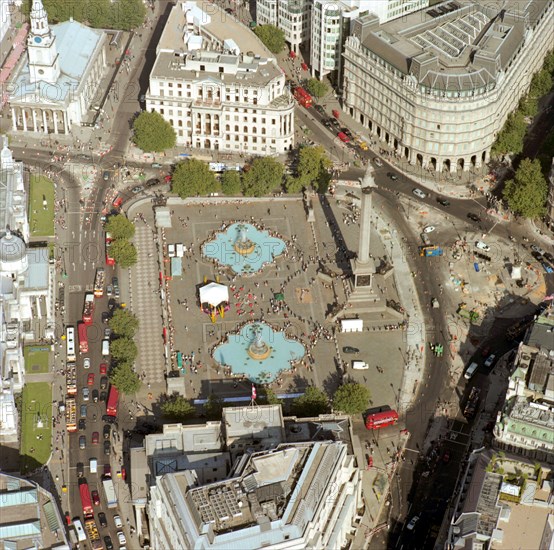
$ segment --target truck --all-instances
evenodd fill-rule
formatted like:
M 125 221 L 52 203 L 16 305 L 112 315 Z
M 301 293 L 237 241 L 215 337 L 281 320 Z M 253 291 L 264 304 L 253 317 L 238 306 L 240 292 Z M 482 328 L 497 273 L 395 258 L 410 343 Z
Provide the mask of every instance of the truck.
M 100 267 L 101 268 L 97 268 L 95 277 L 94 288 L 94 297 L 99 298 L 103 297 L 104 292 L 105 278 L 105 272 L 104 268 Z
M 76 402 L 74 397 L 67 397 L 65 402 L 66 422 L 66 428 L 68 432 L 74 432 L 77 430 L 76 407 Z
M 111 266 L 115 265 L 115 260 L 111 255 L 110 251 L 112 240 L 113 240 L 110 234 L 111 233 L 106 232 L 105 237 L 105 251 L 106 265 L 110 265 Z
M 110 476 L 105 475 L 102 482 L 107 503 L 107 508 L 116 508 L 118 503 L 113 481 Z
M 79 482 L 79 490 L 84 519 L 93 517 L 93 510 L 92 501 L 88 484 L 84 478 L 81 478 Z
M 474 386 L 471 391 L 468 400 L 464 409 L 464 416 L 467 418 L 472 418 L 476 414 L 478 405 L 479 404 L 480 388 Z
M 106 405 L 106 413 L 108 416 L 117 417 L 117 410 L 119 393 L 116 387 L 112 385 L 110 388 L 108 398 Z
M 304 88 L 300 87 L 296 87 L 294 91 L 294 96 L 300 105 L 306 108 L 312 107 L 313 101 L 312 97 Z
M 101 541 L 97 526 L 93 517 L 89 517 L 91 518 L 85 519 L 84 528 L 90 541 L 92 550 L 103 550 L 104 548 L 102 541 Z
M 85 296 L 82 317 L 82 321 L 87 325 L 91 325 L 93 321 L 94 307 L 94 293 L 86 293 Z
M 87 329 L 87 325 L 83 322 L 78 324 L 79 347 L 81 353 L 87 353 L 89 350 L 88 344 Z
M 436 245 L 432 245 L 430 246 L 425 246 L 419 247 L 419 253 L 421 257 L 443 256 L 443 249 L 440 247 Z
M 76 369 L 76 364 L 72 362 L 71 363 L 67 363 L 66 368 L 66 391 L 68 395 L 73 396 L 77 394 Z

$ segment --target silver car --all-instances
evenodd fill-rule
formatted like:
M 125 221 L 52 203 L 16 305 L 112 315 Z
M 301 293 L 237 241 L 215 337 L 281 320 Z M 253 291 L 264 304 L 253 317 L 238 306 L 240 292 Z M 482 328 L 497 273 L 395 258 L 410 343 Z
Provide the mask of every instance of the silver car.
M 90 391 L 88 387 L 83 387 L 82 389 L 82 393 L 83 401 L 89 401 L 90 395 Z

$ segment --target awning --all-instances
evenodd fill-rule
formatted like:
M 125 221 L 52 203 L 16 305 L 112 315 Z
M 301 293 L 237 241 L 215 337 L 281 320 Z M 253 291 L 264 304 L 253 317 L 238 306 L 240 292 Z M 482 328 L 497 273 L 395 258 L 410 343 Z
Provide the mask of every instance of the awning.
M 227 286 L 218 283 L 212 282 L 201 287 L 199 291 L 201 304 L 208 304 L 215 307 L 225 302 L 229 302 L 229 291 Z

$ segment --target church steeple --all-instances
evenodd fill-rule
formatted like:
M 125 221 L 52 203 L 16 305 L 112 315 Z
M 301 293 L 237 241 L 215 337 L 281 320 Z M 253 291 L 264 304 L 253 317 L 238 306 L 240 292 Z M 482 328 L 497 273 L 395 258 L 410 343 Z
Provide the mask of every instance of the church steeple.
M 59 58 L 57 51 L 55 39 L 55 34 L 51 32 L 49 25 L 47 13 L 43 5 L 42 0 L 33 0 L 32 7 L 30 14 L 31 28 L 28 38 L 28 50 L 30 77 L 31 84 L 41 81 L 52 83 L 56 83 L 60 75 Z
M 45 36 L 50 34 L 50 30 L 48 22 L 48 18 L 47 13 L 43 5 L 42 0 L 33 0 L 32 7 L 30 14 L 31 28 L 31 34 L 37 36 Z

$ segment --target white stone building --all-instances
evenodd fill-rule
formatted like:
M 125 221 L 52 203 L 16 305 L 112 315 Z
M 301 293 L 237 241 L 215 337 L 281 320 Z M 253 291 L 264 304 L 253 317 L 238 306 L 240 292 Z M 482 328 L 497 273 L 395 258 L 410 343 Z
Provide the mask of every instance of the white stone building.
M 553 158 L 551 167 L 548 178 L 548 186 L 547 206 L 546 219 L 547 223 L 552 231 L 554 231 L 554 156 Z
M 50 26 L 48 21 L 48 17 L 41 0 L 33 0 L 30 16 L 31 27 L 27 44 L 27 55 L 15 70 L 8 89 L 13 131 L 54 134 L 70 134 L 72 125 L 80 126 L 85 121 L 88 112 L 93 106 L 106 66 L 106 36 L 104 32 L 90 28 L 73 20 Z
M 11 25 L 11 13 L 10 0 L 0 0 L 0 43 L 4 38 L 9 30 Z M 0 56 L 4 56 L 6 52 L 0 52 Z M 0 59 L 0 65 L 3 61 L 3 59 Z
M 223 23 L 216 14 L 203 12 L 194 2 L 185 2 L 174 6 L 158 47 L 158 55 L 151 73 L 146 98 L 146 110 L 159 112 L 175 129 L 178 145 L 198 149 L 263 156 L 280 154 L 292 149 L 294 142 L 294 101 L 285 82 L 285 76 L 273 58 L 264 56 L 255 52 L 267 52 L 260 42 L 236 22 L 230 20 Z
M 470 0 L 448 1 L 381 25 L 375 16 L 364 16 L 355 22 L 351 36 L 346 41 L 343 85 L 344 110 L 369 130 L 368 134 L 380 140 L 411 163 L 433 171 L 469 170 L 488 161 L 491 147 L 508 116 L 528 89 L 533 74 L 540 69 L 547 52 L 554 47 L 554 3 L 535 0 L 520 2 L 513 0 L 476 3 Z

